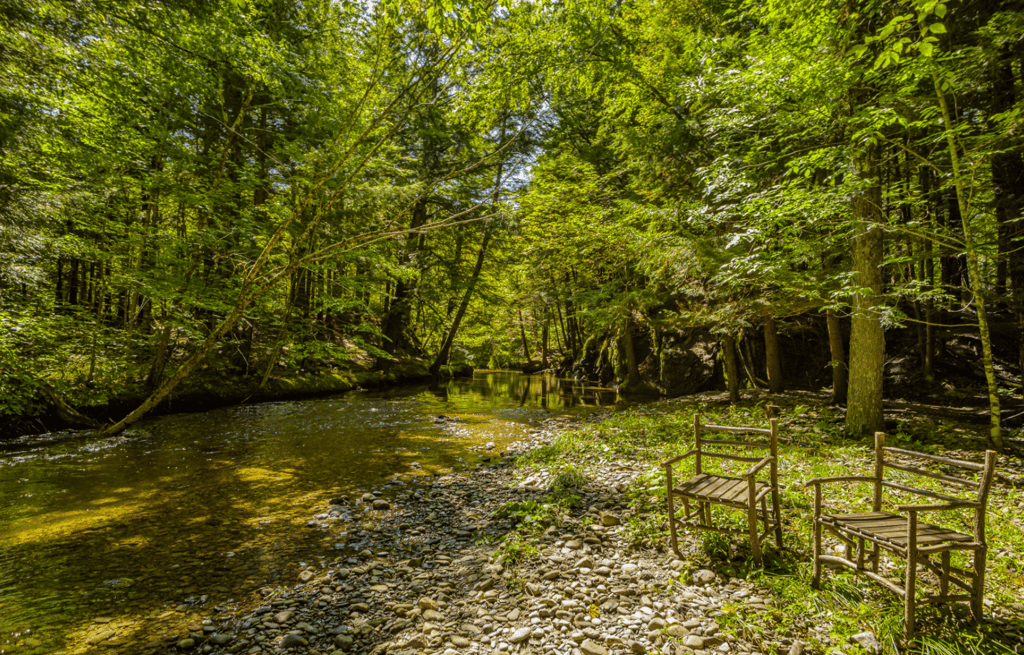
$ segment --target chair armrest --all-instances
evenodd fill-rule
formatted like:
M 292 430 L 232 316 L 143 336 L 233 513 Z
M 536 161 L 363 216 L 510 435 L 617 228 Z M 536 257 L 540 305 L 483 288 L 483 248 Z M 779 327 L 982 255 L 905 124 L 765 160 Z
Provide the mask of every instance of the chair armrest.
M 677 462 L 682 460 L 698 452 L 694 449 L 692 449 L 681 455 L 671 458 L 661 463 L 661 467 L 668 468 Z
M 900 505 L 896 506 L 897 511 L 905 512 L 910 511 L 922 512 L 925 511 L 937 511 L 958 509 L 965 508 L 977 508 L 982 506 L 980 502 L 976 501 L 964 500 L 965 501 L 926 504 L 908 505 Z
M 741 477 L 748 478 L 752 476 L 774 460 L 773 456 L 770 455 L 765 457 L 750 467 L 747 471 L 743 473 Z
M 862 481 L 875 482 L 876 478 L 872 476 L 838 476 L 834 477 L 816 478 L 805 482 L 803 486 L 806 487 L 813 485 L 818 485 L 824 483 L 839 482 Z

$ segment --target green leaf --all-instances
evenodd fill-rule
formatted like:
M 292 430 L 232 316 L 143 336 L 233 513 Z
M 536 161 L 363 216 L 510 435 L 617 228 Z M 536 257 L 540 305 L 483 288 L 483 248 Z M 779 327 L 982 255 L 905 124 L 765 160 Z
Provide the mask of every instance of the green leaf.
M 938 34 L 942 34 L 947 32 L 946 28 L 945 28 L 944 24 L 940 23 L 935 23 L 928 26 L 931 33 Z
M 946 5 L 940 2 L 940 3 L 936 5 L 934 11 L 935 15 L 941 18 L 945 16 L 946 12 Z
M 923 42 L 919 44 L 919 50 L 923 56 L 927 57 L 931 57 L 933 53 L 933 45 L 927 42 Z

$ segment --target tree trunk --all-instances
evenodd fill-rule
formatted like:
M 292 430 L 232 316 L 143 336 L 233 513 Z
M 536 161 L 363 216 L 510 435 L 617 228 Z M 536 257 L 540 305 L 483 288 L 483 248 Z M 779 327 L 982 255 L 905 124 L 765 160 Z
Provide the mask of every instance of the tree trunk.
M 766 367 L 769 391 L 773 393 L 780 393 L 784 391 L 784 385 L 781 362 L 779 352 L 776 321 L 774 315 L 769 315 L 764 319 L 763 326 L 766 356 Z
M 169 350 L 170 338 L 172 329 L 170 325 L 165 325 L 160 334 L 156 353 L 145 382 L 145 388 L 148 392 L 154 390 L 162 377 L 169 357 Z
M 833 309 L 828 309 L 826 313 L 831 360 L 833 386 L 832 391 L 832 404 L 846 404 L 848 389 L 848 370 L 842 333 L 840 317 Z
M 731 404 L 736 405 L 740 400 L 739 371 L 737 363 L 737 358 L 735 340 L 731 334 L 723 337 L 723 343 L 728 390 Z
M 634 322 L 632 317 L 628 317 L 625 322 L 621 339 L 626 358 L 628 388 L 632 390 L 637 390 L 641 383 L 641 379 L 638 368 L 634 345 Z
M 532 366 L 532 358 L 525 330 L 525 322 L 521 308 L 518 312 L 519 322 L 521 333 L 521 338 L 523 346 L 524 355 L 528 365 Z
M 997 383 L 994 372 L 992 346 L 986 311 L 986 302 L 983 292 L 979 258 L 974 239 L 969 206 L 959 165 L 959 157 L 952 131 L 953 127 L 948 106 L 937 77 L 933 73 L 933 83 L 939 105 L 942 111 L 948 149 L 951 160 L 954 183 L 959 211 L 962 221 L 970 286 L 977 312 L 977 319 L 982 346 L 982 355 L 990 405 L 990 442 L 999 451 L 1003 451 L 1003 443 L 1001 431 L 1001 409 Z
M 567 349 L 571 350 L 569 338 L 562 312 L 560 303 L 556 300 L 554 304 L 557 312 L 558 322 L 557 327 L 561 327 L 561 340 L 559 340 L 559 349 L 564 357 L 565 352 Z M 558 331 L 556 328 L 556 341 L 558 337 Z
M 542 360 L 541 362 L 542 368 L 546 370 L 549 366 L 548 352 L 549 330 L 549 326 L 547 312 L 545 309 L 541 337 L 541 354 Z
M 883 233 L 880 223 L 881 194 L 877 174 L 877 146 L 867 146 L 853 162 L 853 173 L 866 183 L 866 187 L 857 193 L 853 201 L 853 217 L 862 225 L 852 241 L 853 258 L 853 313 L 851 326 L 848 401 L 846 428 L 849 433 L 859 435 L 880 431 L 884 428 L 882 401 L 885 340 L 881 321 Z
M 67 305 L 69 307 L 73 307 L 78 304 L 79 290 L 79 270 L 80 266 L 78 258 L 73 258 L 70 263 Z
M 412 313 L 412 302 L 415 284 L 413 280 L 400 279 L 396 282 L 394 292 L 390 302 L 387 315 L 382 332 L 386 338 L 383 347 L 384 351 L 392 355 L 399 351 L 407 349 L 410 343 L 406 334 Z M 412 233 L 407 238 L 407 247 L 403 259 L 403 265 L 407 267 L 413 265 L 417 254 L 423 245 L 425 235 Z M 427 197 L 416 201 L 409 229 L 415 230 L 423 226 L 428 219 L 427 204 Z
M 492 228 L 488 227 L 485 232 L 477 257 L 473 272 L 461 302 L 436 358 L 430 368 L 431 377 L 438 377 L 441 367 L 447 363 L 451 348 L 469 304 L 482 269 L 487 249 L 492 233 Z
M 448 362 L 451 348 L 469 304 L 482 270 L 489 242 L 494 229 L 493 225 L 488 225 L 485 229 L 484 234 L 471 277 L 458 309 L 446 336 L 443 341 L 436 358 L 429 370 L 432 377 L 436 379 L 439 375 L 440 368 Z M 496 173 L 491 199 L 492 208 L 496 208 L 500 199 L 504 166 L 499 162 Z M 462 235 L 460 230 L 458 245 L 459 254 L 456 260 L 456 266 L 461 259 Z M 501 131 L 501 141 L 505 136 L 505 127 L 503 123 Z M 526 344 L 524 331 L 523 335 L 524 349 Z M 520 322 L 522 327 L 522 314 L 520 310 Z M 529 352 L 527 348 L 527 358 Z
M 55 306 L 59 312 L 63 304 L 63 259 L 59 256 L 56 261 L 55 279 L 56 283 L 55 294 Z
M 110 436 L 120 433 L 143 418 L 149 412 L 160 404 L 164 399 L 180 382 L 186 378 L 204 361 L 207 356 L 217 345 L 222 337 L 239 322 L 252 299 L 246 295 L 248 290 L 243 287 L 239 294 L 239 298 L 229 314 L 207 336 L 203 342 L 175 371 L 172 375 L 161 383 L 146 400 L 119 422 L 105 428 L 99 433 L 103 436 Z
M 741 365 L 742 364 L 744 371 L 752 389 L 760 389 L 753 367 L 753 356 L 749 351 L 749 345 L 742 337 L 742 333 L 738 342 L 734 341 L 735 350 L 738 354 Z

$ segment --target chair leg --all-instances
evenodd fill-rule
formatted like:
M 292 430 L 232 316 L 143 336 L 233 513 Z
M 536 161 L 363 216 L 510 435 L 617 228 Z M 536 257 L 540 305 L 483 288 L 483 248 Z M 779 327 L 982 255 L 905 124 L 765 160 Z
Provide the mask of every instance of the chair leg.
M 985 578 L 986 558 L 986 547 L 977 549 L 974 554 L 973 571 L 973 581 L 971 605 L 972 618 L 977 622 L 981 621 L 983 617 L 983 602 Z
M 783 547 L 783 536 L 781 514 L 779 498 L 777 493 L 772 494 L 773 511 L 775 526 L 775 538 L 777 547 L 781 550 Z
M 667 494 L 667 500 L 668 518 L 670 529 L 670 544 L 673 552 L 681 558 L 678 547 L 676 531 L 676 521 L 673 495 L 670 488 Z
M 747 508 L 748 530 L 750 535 L 753 558 L 755 566 L 762 567 L 762 556 L 758 531 L 758 527 L 757 504 L 755 500 L 755 482 L 752 476 L 748 480 L 748 495 Z
M 941 569 L 942 571 L 940 579 L 940 595 L 943 596 L 948 595 L 949 588 L 950 568 L 950 551 L 945 551 L 941 553 Z
M 821 570 L 821 549 L 822 527 L 820 522 L 821 508 L 821 485 L 816 483 L 815 488 L 814 515 L 813 520 L 812 582 L 812 588 L 816 589 L 820 588 Z
M 913 637 L 915 631 L 916 589 L 917 557 L 916 528 L 917 530 L 916 512 L 911 511 L 908 520 L 907 547 L 907 557 L 905 595 L 905 610 L 904 625 L 905 639 L 909 642 Z
M 911 553 L 908 557 L 906 575 L 905 598 L 905 637 L 908 641 L 912 639 L 915 631 L 916 589 L 916 559 Z

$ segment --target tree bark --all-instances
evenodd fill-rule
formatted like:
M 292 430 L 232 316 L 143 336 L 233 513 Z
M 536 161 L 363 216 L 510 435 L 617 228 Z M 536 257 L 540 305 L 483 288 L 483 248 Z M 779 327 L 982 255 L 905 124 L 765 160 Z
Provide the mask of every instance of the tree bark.
M 546 370 L 549 366 L 548 352 L 549 330 L 549 326 L 547 312 L 545 309 L 541 337 L 541 354 L 542 360 L 541 362 L 542 368 Z
M 735 340 L 732 335 L 725 335 L 723 339 L 726 372 L 730 403 L 734 405 L 740 401 L 739 370 L 737 363 L 737 358 Z
M 869 145 L 853 160 L 852 173 L 866 185 L 853 199 L 853 216 L 861 226 L 852 241 L 853 258 L 853 313 L 851 326 L 848 401 L 846 428 L 849 433 L 856 435 L 869 434 L 884 429 L 882 401 L 885 341 L 881 320 L 883 233 L 880 223 L 881 191 L 878 184 L 877 147 Z
M 777 335 L 777 325 L 774 315 L 770 314 L 764 318 L 763 326 L 766 354 L 766 369 L 768 380 L 768 388 L 771 393 L 780 393 L 784 391 L 784 384 Z
M 439 375 L 441 367 L 446 364 L 449 358 L 451 348 L 469 304 L 482 270 L 487 248 L 494 229 L 493 225 L 488 225 L 485 229 L 484 234 L 471 277 L 453 321 L 434 361 L 429 370 L 432 377 L 436 379 Z M 491 199 L 492 208 L 496 208 L 500 199 L 503 180 L 504 165 L 499 162 L 496 173 Z M 460 232 L 458 245 L 459 253 L 456 263 L 461 260 L 462 237 Z M 505 126 L 503 123 L 501 131 L 501 141 L 505 139 Z M 523 332 L 524 348 L 526 348 L 525 331 Z M 522 314 L 520 310 L 520 323 L 522 328 Z
M 518 312 L 519 322 L 521 333 L 521 337 L 524 354 L 528 364 L 532 366 L 532 357 L 528 343 L 527 336 L 525 330 L 525 322 L 521 308 Z
M 386 338 L 383 347 L 384 351 L 392 355 L 407 348 L 411 344 L 406 334 L 412 313 L 412 300 L 415 284 L 414 280 L 397 280 L 382 332 Z M 413 265 L 417 254 L 423 246 L 424 235 L 409 234 L 402 265 L 407 267 Z M 428 219 L 427 198 L 421 198 L 414 207 L 410 229 L 415 230 L 423 226 Z
M 982 355 L 990 405 L 990 442 L 997 450 L 1002 451 L 1004 446 L 1001 431 L 1001 407 L 997 383 L 994 372 L 992 346 L 987 317 L 985 296 L 983 292 L 979 258 L 973 234 L 970 210 L 959 165 L 959 156 L 952 132 L 953 126 L 948 106 L 937 77 L 933 73 L 933 84 L 943 118 L 948 151 L 950 156 L 957 202 L 962 221 L 970 288 L 973 295 L 977 313 L 977 320 L 982 347 Z
M 638 389 L 641 383 L 641 378 L 639 373 L 637 359 L 635 354 L 634 341 L 634 322 L 631 316 L 626 319 L 621 339 L 626 358 L 628 387 L 634 390 Z
M 489 227 L 485 232 L 477 257 L 473 272 L 461 302 L 446 336 L 433 363 L 430 368 L 431 377 L 439 377 L 440 368 L 447 363 L 451 348 L 469 304 L 482 269 L 492 231 Z
M 834 309 L 828 309 L 826 313 L 831 360 L 833 386 L 832 391 L 832 404 L 846 404 L 848 391 L 848 370 L 841 328 L 841 321 Z
M 158 342 L 157 351 L 147 376 L 145 383 L 145 388 L 148 392 L 154 390 L 162 377 L 169 357 L 169 346 L 171 333 L 172 329 L 170 325 L 165 325 L 161 331 Z
M 741 337 L 737 342 L 734 338 L 734 349 L 738 354 L 740 362 L 752 389 L 760 389 L 758 381 L 754 372 L 753 361 L 753 356 L 749 350 L 749 344 L 743 339 L 741 333 Z

